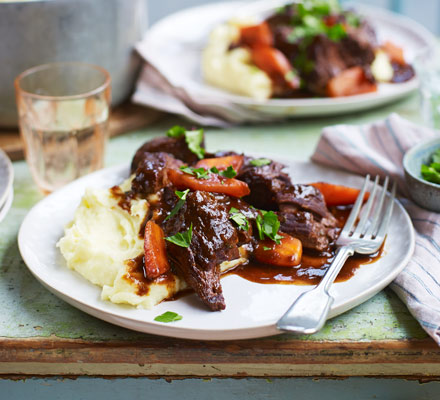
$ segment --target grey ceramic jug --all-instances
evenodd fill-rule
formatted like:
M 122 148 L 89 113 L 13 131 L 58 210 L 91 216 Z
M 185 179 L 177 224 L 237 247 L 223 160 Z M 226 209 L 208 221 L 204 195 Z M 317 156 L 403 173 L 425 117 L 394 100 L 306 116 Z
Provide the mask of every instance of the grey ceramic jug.
M 14 86 L 14 78 L 23 71 L 35 65 L 59 61 L 82 61 L 99 65 L 109 70 L 112 80 L 112 91 L 113 105 L 119 104 L 128 97 L 133 87 L 140 65 L 140 59 L 133 49 L 133 45 L 140 39 L 147 27 L 147 0 L 22 0 L 18 1 L 0 0 L 0 127 L 17 126 Z

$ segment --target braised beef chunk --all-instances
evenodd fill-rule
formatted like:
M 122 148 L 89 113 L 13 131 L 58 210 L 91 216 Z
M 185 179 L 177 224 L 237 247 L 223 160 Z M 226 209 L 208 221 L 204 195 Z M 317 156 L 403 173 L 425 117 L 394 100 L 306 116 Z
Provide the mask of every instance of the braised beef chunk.
M 250 163 L 251 159 L 244 164 L 237 178 L 247 183 L 251 192 L 248 196 L 244 197 L 243 200 L 255 207 L 266 210 L 277 210 L 278 206 L 276 197 L 278 192 L 282 190 L 290 180 L 287 174 L 281 172 L 285 165 L 273 161 L 269 164 L 258 167 L 254 166 Z
M 289 234 L 301 240 L 303 247 L 319 251 L 323 251 L 327 249 L 331 243 L 335 240 L 338 232 L 336 226 L 336 221 L 331 213 L 326 217 L 321 219 L 312 213 L 307 211 L 300 210 L 300 211 L 291 212 L 286 208 L 285 210 L 278 213 L 279 218 L 281 223 L 280 228 L 281 231 Z
M 143 144 L 137 151 L 133 159 L 131 166 L 131 171 L 134 172 L 137 168 L 139 164 L 145 156 L 146 153 L 153 153 L 162 152 L 172 154 L 176 159 L 180 160 L 189 165 L 196 163 L 198 161 L 198 157 L 189 149 L 184 136 L 178 137 L 180 138 L 161 137 L 153 139 Z M 202 147 L 204 148 L 204 143 L 202 143 Z
M 397 83 L 399 83 L 407 81 L 414 77 L 415 73 L 413 68 L 412 66 L 407 64 L 403 65 L 400 64 L 395 62 L 392 62 L 393 71 L 393 75 L 392 82 Z
M 246 181 L 252 193 L 243 199 L 250 204 L 260 209 L 279 211 L 282 231 L 296 237 L 302 241 L 304 247 L 320 251 L 324 251 L 335 238 L 335 229 L 337 221 L 328 210 L 322 195 L 320 191 L 310 185 L 292 184 L 289 176 L 283 170 L 284 166 L 276 161 L 263 166 L 255 167 L 248 159 L 237 178 Z
M 313 67 L 310 71 L 305 71 L 303 75 L 305 84 L 311 92 L 324 96 L 326 95 L 327 82 L 333 77 L 339 74 L 345 69 L 347 68 L 346 63 L 340 52 L 340 47 L 339 43 L 333 41 L 323 35 L 319 35 L 313 39 L 313 41 L 307 49 L 307 58 L 309 61 L 309 65 Z
M 310 72 L 305 71 L 303 75 L 307 88 L 313 92 L 322 95 L 326 95 L 327 84 L 330 79 L 338 75 L 343 71 L 354 66 L 361 66 L 368 71 L 375 57 L 376 40 L 374 31 L 365 21 L 357 28 L 350 27 L 347 32 L 347 36 L 338 41 L 331 40 L 328 36 L 319 35 L 314 38 L 311 44 L 307 49 L 307 58 L 312 68 Z
M 144 195 L 155 193 L 164 187 L 170 184 L 166 172 L 167 168 L 177 168 L 183 163 L 176 159 L 170 154 L 161 152 L 153 153 L 145 152 L 137 167 L 135 171 L 135 177 L 132 182 L 132 191 Z
M 281 210 L 283 205 L 293 205 L 299 208 L 310 211 L 322 217 L 328 216 L 328 210 L 323 197 L 320 191 L 311 185 L 297 184 L 291 184 L 289 185 L 285 185 L 283 189 L 276 194 L 277 204 Z
M 213 311 L 224 309 L 225 304 L 220 283 L 220 264 L 225 261 L 232 260 L 239 257 L 238 246 L 238 235 L 229 217 L 229 209 L 222 195 L 217 195 L 208 192 L 197 191 L 188 193 L 184 206 L 176 216 L 163 223 L 163 227 L 166 237 L 189 229 L 192 223 L 192 238 L 190 246 L 186 248 L 167 242 L 167 253 L 172 266 L 196 292 L 205 304 Z

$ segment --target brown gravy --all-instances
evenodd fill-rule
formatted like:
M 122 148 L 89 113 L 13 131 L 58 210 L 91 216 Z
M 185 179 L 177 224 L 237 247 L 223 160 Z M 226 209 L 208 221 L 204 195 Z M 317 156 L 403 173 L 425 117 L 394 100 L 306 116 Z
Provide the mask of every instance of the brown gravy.
M 148 295 L 150 287 L 149 286 L 152 282 L 159 284 L 166 284 L 168 287 L 173 288 L 175 284 L 175 278 L 173 272 L 169 271 L 152 280 L 147 278 L 145 274 L 144 267 L 144 257 L 142 254 L 132 259 L 130 259 L 125 262 L 128 267 L 127 272 L 124 276 L 126 280 L 133 283 L 137 288 L 136 294 L 140 296 L 144 295 Z
M 223 275 L 237 275 L 247 280 L 262 284 L 282 284 L 313 285 L 319 283 L 333 259 L 335 255 L 335 249 L 322 253 L 317 253 L 307 250 L 303 253 L 301 265 L 293 267 L 278 267 L 256 262 L 252 259 L 248 262 Z M 153 280 L 147 278 L 144 271 L 144 258 L 142 254 L 134 258 L 126 261 L 128 268 L 127 272 L 124 278 L 137 286 L 137 295 L 147 295 L 149 291 L 149 286 L 152 282 L 164 284 L 164 283 L 174 288 L 175 282 L 173 273 L 170 271 Z M 341 282 L 350 279 L 361 265 L 369 264 L 374 262 L 381 257 L 383 250 L 383 245 L 380 250 L 372 255 L 364 256 L 357 255 L 348 259 L 337 277 L 336 282 Z M 350 206 L 344 207 L 333 207 L 330 210 L 337 219 L 341 228 L 343 226 L 351 210 Z M 175 300 L 194 291 L 188 289 L 178 293 L 172 298 L 167 300 Z
M 284 284 L 313 285 L 319 283 L 321 279 L 327 270 L 334 258 L 336 249 L 332 248 L 333 249 L 323 253 L 317 253 L 312 251 L 304 250 L 301 262 L 298 266 L 292 267 L 278 267 L 259 263 L 253 260 L 246 263 L 227 273 L 226 275 L 236 275 L 253 282 L 265 284 Z M 356 255 L 348 259 L 335 281 L 340 282 L 350 279 L 361 265 L 369 264 L 374 262 L 381 257 L 383 250 L 383 245 L 378 252 L 368 256 Z M 344 226 L 352 207 L 350 206 L 339 206 L 330 208 L 331 213 L 337 218 L 340 229 Z
M 311 285 L 319 283 L 328 268 L 334 257 L 334 252 L 330 252 L 324 255 L 317 255 L 303 254 L 302 261 L 300 265 L 293 267 L 277 267 L 258 263 L 254 261 L 244 264 L 229 272 L 225 275 L 237 275 L 247 280 L 258 283 L 267 284 L 286 284 Z M 367 256 L 355 256 L 348 259 L 337 277 L 336 282 L 346 281 L 352 277 L 360 266 L 365 264 L 369 264 L 377 260 L 382 255 L 382 248 L 377 253 Z

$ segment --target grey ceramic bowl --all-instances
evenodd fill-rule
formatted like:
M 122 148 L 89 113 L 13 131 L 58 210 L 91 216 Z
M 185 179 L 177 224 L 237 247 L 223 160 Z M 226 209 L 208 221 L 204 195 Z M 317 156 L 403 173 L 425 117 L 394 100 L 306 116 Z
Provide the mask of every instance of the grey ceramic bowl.
M 139 57 L 134 52 L 133 45 L 141 38 L 147 27 L 146 0 L 2 0 L 0 7 L 0 126 L 16 126 L 17 122 L 14 87 L 14 79 L 18 74 L 31 67 L 42 64 L 64 61 L 80 61 L 100 65 L 109 71 L 112 79 L 112 103 L 115 105 L 125 100 L 132 90 L 141 62 Z
M 419 144 L 407 151 L 403 159 L 403 163 L 408 191 L 415 203 L 422 207 L 433 211 L 440 212 L 440 185 L 426 181 L 422 178 L 420 170 L 422 164 L 429 164 L 434 151 L 440 148 L 440 137 Z

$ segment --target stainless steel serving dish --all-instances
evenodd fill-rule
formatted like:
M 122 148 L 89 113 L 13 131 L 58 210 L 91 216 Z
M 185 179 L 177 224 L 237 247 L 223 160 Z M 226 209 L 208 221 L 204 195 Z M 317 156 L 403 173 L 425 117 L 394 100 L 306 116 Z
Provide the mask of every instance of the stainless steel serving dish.
M 29 0 L 11 1 L 0 0 L 0 127 L 17 126 L 14 86 L 14 78 L 21 72 L 32 66 L 55 61 L 81 61 L 100 65 L 110 72 L 112 80 L 113 105 L 119 104 L 128 97 L 133 87 L 141 62 L 133 50 L 133 46 L 141 37 L 147 26 L 146 0 Z

